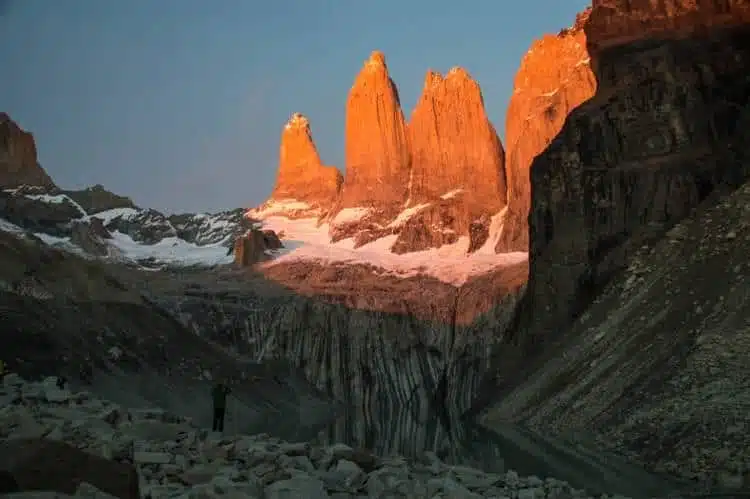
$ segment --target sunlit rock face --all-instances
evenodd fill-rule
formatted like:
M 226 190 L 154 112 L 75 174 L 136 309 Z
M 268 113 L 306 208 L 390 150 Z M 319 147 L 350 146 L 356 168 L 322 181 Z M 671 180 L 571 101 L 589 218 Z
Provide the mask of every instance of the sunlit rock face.
M 591 10 L 587 10 L 578 15 L 573 26 L 555 35 L 548 34 L 533 42 L 523 58 L 515 77 L 513 93 L 509 103 L 506 121 L 506 147 L 507 151 L 505 167 L 508 185 L 508 209 L 501 236 L 496 246 L 497 252 L 518 251 L 527 251 L 529 243 L 528 217 L 531 204 L 530 168 L 535 158 L 544 151 L 561 130 L 570 112 L 595 94 L 596 80 L 591 68 L 586 36 L 583 28 Z
M 313 139 L 311 127 L 308 118 L 299 113 L 294 113 L 284 127 L 281 135 L 280 156 L 276 184 L 270 198 L 272 200 L 281 201 L 290 199 L 309 204 L 311 209 L 315 207 L 324 211 L 330 208 L 339 192 L 343 179 L 341 174 L 334 166 L 326 166 L 322 163 Z
M 19 187 L 24 185 L 48 188 L 54 188 L 55 184 L 47 173 L 38 162 L 36 144 L 32 134 L 22 129 L 5 113 L 0 112 L 0 188 L 6 189 Z

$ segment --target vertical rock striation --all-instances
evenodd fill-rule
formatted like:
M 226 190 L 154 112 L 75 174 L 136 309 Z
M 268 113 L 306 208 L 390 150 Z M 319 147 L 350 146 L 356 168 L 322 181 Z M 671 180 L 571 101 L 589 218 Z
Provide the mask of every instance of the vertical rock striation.
M 489 368 L 489 352 L 502 338 L 492 332 L 508 323 L 517 294 L 509 293 L 503 298 L 505 306 L 470 325 L 461 325 L 456 322 L 428 322 L 409 315 L 358 310 L 280 291 L 266 283 L 263 296 L 250 292 L 207 291 L 158 297 L 160 304 L 190 329 L 248 358 L 261 359 L 282 359 L 303 370 L 307 378 L 322 391 L 347 404 L 362 415 L 386 412 L 395 413 L 410 405 L 440 409 L 449 408 L 459 413 L 470 407 L 482 378 Z

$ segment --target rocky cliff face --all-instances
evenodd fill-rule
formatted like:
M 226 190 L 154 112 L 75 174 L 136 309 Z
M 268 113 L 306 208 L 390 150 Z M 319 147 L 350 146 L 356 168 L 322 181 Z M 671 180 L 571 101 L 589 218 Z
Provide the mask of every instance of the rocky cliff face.
M 0 188 L 15 188 L 23 185 L 40 186 L 50 188 L 54 187 L 53 181 L 42 167 L 38 164 L 36 145 L 32 134 L 23 130 L 5 113 L 0 113 Z
M 465 251 L 472 253 L 484 245 L 489 237 L 492 218 L 506 206 L 506 190 L 503 147 L 492 124 L 487 117 L 480 87 L 463 68 L 453 68 L 445 77 L 433 71 L 427 73 L 422 95 L 408 125 L 403 116 L 396 86 L 390 77 L 383 54 L 377 51 L 372 53 L 357 77 L 350 92 L 346 109 L 346 171 L 341 190 L 330 214 L 321 216 L 321 222 L 329 223 L 329 236 L 332 243 L 352 239 L 354 249 L 393 235 L 387 248 L 398 255 L 455 244 L 464 236 L 470 240 Z M 276 214 L 287 214 L 291 218 L 315 216 L 294 203 L 280 204 L 276 190 L 269 201 L 249 213 L 258 220 Z M 308 156 L 320 163 L 313 146 L 307 145 Z M 300 182 L 300 189 L 309 189 L 309 183 Z
M 534 42 L 523 58 L 514 82 L 514 91 L 508 107 L 506 125 L 506 144 L 507 154 L 505 166 L 508 183 L 508 209 L 501 236 L 495 249 L 499 253 L 510 251 L 526 251 L 528 247 L 528 217 L 531 201 L 531 191 L 529 171 L 534 158 L 545 150 L 561 129 L 570 111 L 595 94 L 596 80 L 591 70 L 584 25 L 591 11 L 587 10 L 578 16 L 572 28 L 563 30 L 557 35 L 547 35 Z
M 370 56 L 357 76 L 351 89 L 346 104 L 345 147 L 345 177 L 339 202 L 340 208 L 372 207 L 376 209 L 389 211 L 402 205 L 407 200 L 410 160 L 407 127 L 403 114 L 397 89 L 389 74 L 384 55 L 376 50 Z
M 428 71 L 421 96 L 412 114 L 409 124 L 411 163 L 407 208 L 417 206 L 418 210 L 403 227 L 394 246 L 394 252 L 405 252 L 425 249 L 453 242 L 457 236 L 470 236 L 472 223 L 487 225 L 491 216 L 504 207 L 506 199 L 504 152 L 496 132 L 486 115 L 480 87 L 463 68 L 452 68 L 445 77 L 433 71 Z M 471 248 L 477 248 L 486 241 L 477 241 Z
M 343 179 L 341 174 L 335 167 L 323 165 L 314 142 L 309 121 L 305 116 L 295 113 L 285 125 L 281 136 L 280 155 L 278 174 L 275 187 L 271 196 L 271 201 L 296 201 L 308 204 L 309 208 L 300 212 L 308 215 L 312 213 L 322 214 L 331 208 L 334 201 L 340 190 Z
M 607 48 L 641 41 L 647 39 L 674 39 L 708 35 L 713 29 L 747 24 L 750 20 L 750 4 L 744 0 L 673 0 L 637 2 L 628 2 L 621 0 L 593 0 L 591 17 L 586 24 L 590 49 L 597 52 Z
M 347 404 L 361 415 L 396 411 L 411 404 L 421 404 L 437 410 L 452 410 L 458 415 L 470 407 L 481 379 L 489 368 L 488 351 L 501 340 L 490 325 L 509 321 L 512 304 L 506 303 L 505 314 L 466 326 L 450 322 L 421 320 L 411 315 L 359 310 L 288 292 L 268 282 L 253 289 L 244 275 L 234 277 L 224 276 L 221 287 L 202 279 L 199 285 L 153 296 L 164 309 L 179 319 L 185 326 L 247 358 L 262 359 L 282 359 L 303 370 L 307 378 L 321 391 Z M 241 281 L 229 286 L 235 278 Z
M 137 207 L 131 198 L 116 194 L 106 189 L 100 184 L 95 185 L 81 190 L 62 190 L 61 193 L 65 195 L 80 206 L 87 214 L 94 214 L 120 208 L 129 208 L 136 209 Z
M 746 2 L 719 2 L 709 10 L 707 2 L 661 2 L 668 7 L 649 24 L 648 37 L 623 45 L 622 33 L 645 15 L 643 11 L 629 9 L 630 2 L 595 2 L 586 30 L 595 64 L 599 88 L 593 98 L 575 110 L 548 149 L 533 162 L 531 181 L 532 195 L 530 277 L 527 299 L 528 329 L 541 337 L 549 336 L 575 316 L 598 288 L 617 270 L 627 266 L 631 252 L 645 240 L 679 220 L 717 188 L 736 185 L 747 176 L 748 111 L 750 47 L 746 28 L 709 29 L 693 35 L 701 27 L 730 22 L 741 24 L 747 13 Z M 725 5 L 731 11 L 722 11 L 718 5 Z M 706 15 L 716 11 L 715 21 Z M 687 19 L 700 19 L 694 26 Z

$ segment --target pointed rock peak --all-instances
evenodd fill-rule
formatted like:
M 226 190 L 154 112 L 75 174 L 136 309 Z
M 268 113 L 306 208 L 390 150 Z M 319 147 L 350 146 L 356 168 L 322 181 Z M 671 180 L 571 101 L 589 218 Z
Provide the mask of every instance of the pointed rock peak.
M 443 76 L 438 72 L 434 71 L 430 69 L 426 72 L 424 83 L 424 90 L 428 90 L 434 88 L 444 81 Z
M 453 66 L 448 72 L 445 79 L 458 79 L 469 80 L 473 81 L 473 79 L 466 69 L 458 66 Z
M 288 130 L 293 129 L 309 129 L 310 125 L 307 117 L 300 113 L 294 113 L 287 122 L 284 128 Z
M 387 68 L 385 57 L 382 51 L 376 50 L 371 53 L 369 57 L 365 63 L 365 67 L 374 69 L 379 68 Z

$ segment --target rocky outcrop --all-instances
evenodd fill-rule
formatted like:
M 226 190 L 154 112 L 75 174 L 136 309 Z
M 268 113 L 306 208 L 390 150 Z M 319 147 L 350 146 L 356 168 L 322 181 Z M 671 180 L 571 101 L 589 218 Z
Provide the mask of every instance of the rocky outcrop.
M 337 263 L 322 265 L 316 262 L 301 261 L 271 265 L 263 269 L 264 276 L 296 293 L 325 302 L 342 305 L 348 308 L 403 315 L 413 317 L 423 321 L 431 321 L 468 326 L 495 309 L 497 304 L 507 296 L 519 297 L 527 276 L 527 266 L 526 262 L 502 268 L 479 277 L 470 278 L 460 288 L 427 276 L 408 277 L 385 274 L 383 270 L 370 265 Z M 503 312 L 510 314 L 512 306 Z
M 45 188 L 23 186 L 25 187 L 4 192 L 0 191 L 0 212 L 3 218 L 26 229 L 36 232 L 43 232 L 57 237 L 65 235 L 70 221 L 86 215 L 75 202 L 65 196 L 54 196 L 46 193 Z
M 470 235 L 471 223 L 486 222 L 505 205 L 506 195 L 503 148 L 494 128 L 486 116 L 482 94 L 479 86 L 463 68 L 452 68 L 445 77 L 432 71 L 427 73 L 422 94 L 408 124 L 411 155 L 411 169 L 406 207 L 429 205 L 411 217 L 401 230 L 393 250 L 397 253 L 421 250 L 455 242 L 458 237 Z
M 730 2 L 736 26 L 725 26 L 727 17 L 722 13 L 715 20 L 721 27 L 709 29 L 711 18 L 701 15 L 695 30 L 686 28 L 681 20 L 696 16 L 710 2 L 660 2 L 669 9 L 655 11 L 663 30 L 649 29 L 637 42 L 617 45 L 625 18 L 645 20 L 641 11 L 630 12 L 631 2 L 595 2 L 585 30 L 598 83 L 596 95 L 573 111 L 551 145 L 534 160 L 531 171 L 530 274 L 527 292 L 519 312 L 519 322 L 510 337 L 525 350 L 520 363 L 503 362 L 502 374 L 509 385 L 530 375 L 531 359 L 545 350 L 591 302 L 604 284 L 615 274 L 630 265 L 634 251 L 660 235 L 714 193 L 734 188 L 750 175 L 750 114 L 748 110 L 750 51 L 750 30 L 744 22 L 744 2 Z M 602 27 L 612 23 L 612 34 Z M 670 22 L 663 17 L 678 16 Z
M 279 167 L 275 186 L 270 200 L 294 200 L 309 204 L 309 209 L 326 210 L 330 209 L 341 187 L 343 180 L 341 173 L 334 166 L 324 166 L 320 158 L 312 136 L 309 120 L 301 114 L 295 112 L 285 126 L 281 136 Z
M 528 217 L 531 201 L 531 191 L 529 170 L 535 157 L 545 150 L 561 129 L 570 112 L 593 95 L 596 89 L 596 81 L 590 66 L 590 59 L 583 27 L 588 18 L 589 9 L 578 16 L 572 28 L 563 30 L 557 35 L 547 35 L 534 42 L 523 58 L 514 82 L 514 91 L 508 106 L 506 125 L 506 149 L 507 153 L 505 166 L 508 185 L 508 207 L 501 235 L 496 247 L 498 253 L 513 251 L 527 251 L 529 246 L 528 233 Z
M 410 158 L 407 127 L 402 111 L 397 89 L 388 72 L 384 55 L 376 50 L 370 56 L 357 76 L 351 89 L 346 104 L 345 147 L 345 175 L 337 210 L 362 207 L 389 212 L 401 206 L 407 200 Z
M 0 113 L 0 188 L 6 189 L 19 187 L 23 185 L 38 186 L 54 189 L 55 185 L 50 177 L 38 162 L 36 144 L 32 134 L 23 130 L 5 113 Z
M 71 222 L 70 231 L 70 241 L 85 252 L 91 255 L 98 256 L 106 256 L 109 252 L 109 248 L 105 240 L 111 239 L 111 235 L 99 218 L 93 218 L 88 222 L 76 221 Z
M 106 189 L 100 184 L 95 185 L 81 190 L 62 190 L 61 193 L 66 195 L 80 206 L 89 214 L 94 214 L 105 211 L 118 208 L 138 208 L 129 197 L 118 195 Z
M 279 249 L 283 246 L 277 235 L 272 230 L 262 230 L 252 229 L 242 236 L 237 238 L 234 244 L 234 250 L 235 264 L 241 267 L 248 267 L 271 258 L 271 250 Z

